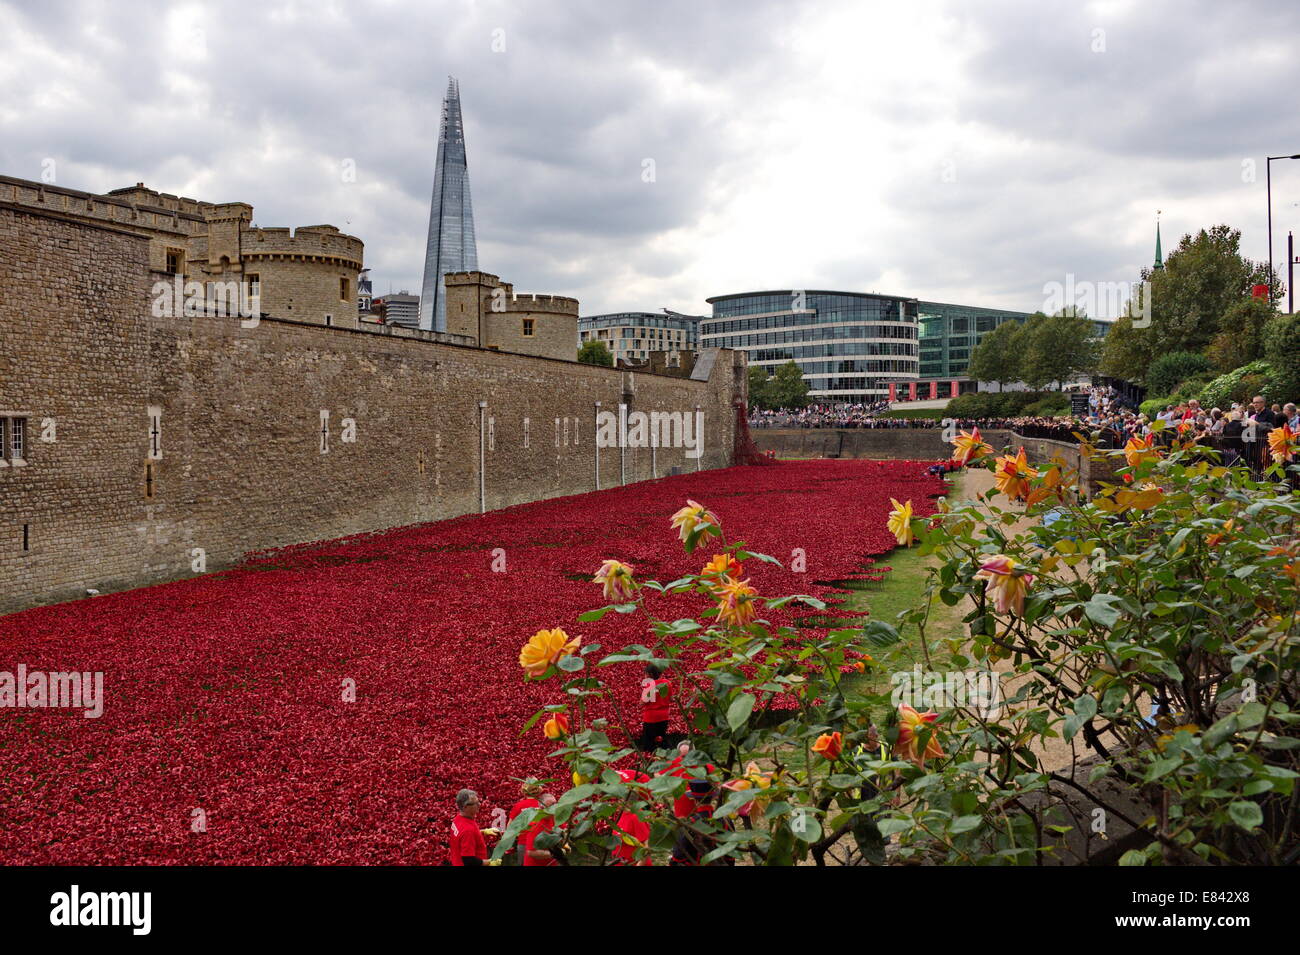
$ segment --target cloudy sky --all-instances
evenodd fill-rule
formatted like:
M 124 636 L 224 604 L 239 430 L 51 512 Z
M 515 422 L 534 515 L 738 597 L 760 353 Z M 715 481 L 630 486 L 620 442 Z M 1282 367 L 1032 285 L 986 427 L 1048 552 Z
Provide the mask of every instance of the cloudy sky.
M 99 192 L 136 183 L 200 199 L 251 202 L 259 225 L 333 224 L 362 238 L 377 291 L 420 288 L 440 105 L 449 73 L 460 79 L 481 265 L 526 291 L 577 295 L 584 314 L 630 309 L 706 312 L 708 295 L 768 288 L 822 288 L 887 292 L 943 301 L 1031 310 L 1043 305 L 1045 283 L 1131 281 L 1152 258 L 1155 210 L 1159 209 L 1167 251 L 1184 232 L 1222 221 L 1241 229 L 1245 254 L 1266 257 L 1264 156 L 1300 152 L 1300 130 L 1292 120 L 1300 87 L 1300 5 L 1279 2 L 983 0 L 910 0 L 906 3 L 767 0 L 609 0 L 358 2 L 275 0 L 191 4 L 0 0 L 0 173 Z M 1274 163 L 1275 260 L 1284 261 L 1286 230 L 1300 227 L 1300 161 Z

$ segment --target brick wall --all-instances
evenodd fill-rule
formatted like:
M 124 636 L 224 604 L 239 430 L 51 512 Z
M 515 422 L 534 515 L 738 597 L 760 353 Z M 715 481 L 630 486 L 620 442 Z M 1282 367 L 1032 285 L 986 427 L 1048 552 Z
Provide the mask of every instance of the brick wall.
M 678 448 L 654 452 L 657 474 L 673 466 L 711 468 L 729 465 L 734 448 L 734 397 L 744 389 L 744 357 L 724 351 L 707 383 L 272 319 L 244 329 L 237 318 L 154 318 L 149 311 L 148 241 L 123 232 L 0 208 L 0 407 L 32 414 L 29 464 L 0 475 L 0 610 L 189 575 L 195 548 L 202 549 L 210 572 L 254 550 L 478 512 L 480 437 L 485 449 L 485 505 L 490 509 L 594 488 L 596 401 L 612 412 L 628 396 L 633 410 L 704 411 L 705 451 L 698 464 Z M 651 450 L 606 448 L 600 451 L 600 486 L 651 477 Z M 160 410 L 160 459 L 150 461 L 150 406 Z M 57 442 L 36 441 L 40 417 L 57 420 Z M 19 550 L 23 523 L 30 525 L 31 552 Z M 355 429 L 355 441 L 344 441 L 345 418 Z M 145 468 L 151 468 L 152 497 L 146 497 Z M 323 411 L 328 452 L 321 452 Z

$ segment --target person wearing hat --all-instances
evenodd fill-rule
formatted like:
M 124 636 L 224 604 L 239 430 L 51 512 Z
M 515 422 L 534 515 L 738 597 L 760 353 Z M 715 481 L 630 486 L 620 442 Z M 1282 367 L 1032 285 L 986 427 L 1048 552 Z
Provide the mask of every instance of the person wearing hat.
M 687 759 L 692 749 L 690 741 L 682 741 L 678 746 L 678 755 L 657 775 L 672 775 L 689 781 L 703 774 L 712 774 L 718 772 L 712 764 L 695 762 L 687 763 Z M 688 788 L 674 800 L 674 815 L 680 819 L 688 818 L 697 808 Z

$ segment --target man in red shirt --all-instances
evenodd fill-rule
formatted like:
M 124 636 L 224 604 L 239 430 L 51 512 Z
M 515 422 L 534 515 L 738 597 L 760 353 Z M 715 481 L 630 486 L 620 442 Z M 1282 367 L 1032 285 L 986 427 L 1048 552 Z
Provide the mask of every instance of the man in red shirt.
M 472 789 L 462 789 L 456 796 L 458 815 L 452 820 L 449 853 L 451 866 L 498 866 L 501 860 L 488 860 L 484 834 L 497 835 L 496 829 L 480 830 L 474 820 L 480 808 L 480 799 Z
M 641 736 L 637 744 L 640 750 L 647 752 L 667 745 L 666 737 L 670 712 L 672 689 L 671 681 L 663 676 L 664 669 L 661 664 L 651 663 L 645 667 L 646 678 L 642 682 L 643 726 Z

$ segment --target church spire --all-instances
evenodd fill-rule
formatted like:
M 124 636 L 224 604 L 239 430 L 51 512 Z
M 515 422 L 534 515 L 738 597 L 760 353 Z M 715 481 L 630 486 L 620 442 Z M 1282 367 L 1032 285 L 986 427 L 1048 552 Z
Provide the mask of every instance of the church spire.
M 1160 210 L 1157 210 L 1156 231 L 1156 240 L 1154 266 L 1155 271 L 1163 268 L 1159 219 L 1160 214 Z

